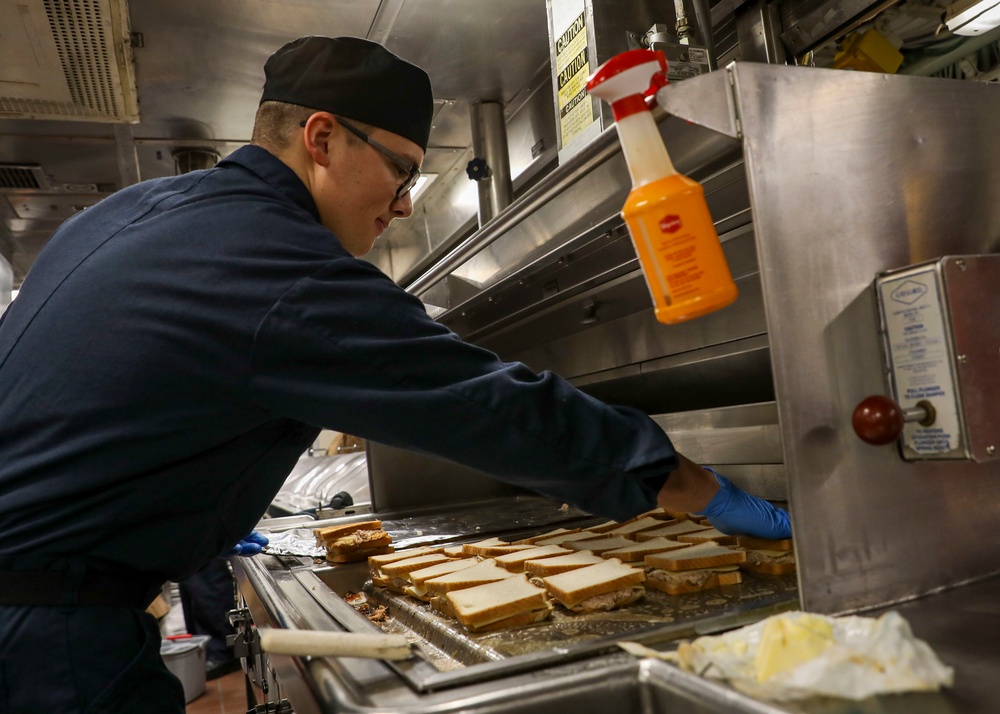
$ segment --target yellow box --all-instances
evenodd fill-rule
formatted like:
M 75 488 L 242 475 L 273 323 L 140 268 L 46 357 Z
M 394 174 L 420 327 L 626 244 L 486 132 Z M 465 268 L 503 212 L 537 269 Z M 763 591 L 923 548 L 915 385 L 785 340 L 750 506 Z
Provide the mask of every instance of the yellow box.
M 903 62 L 903 55 L 887 40 L 873 28 L 863 33 L 856 33 L 850 36 L 840 51 L 836 54 L 833 64 L 833 68 L 888 73 L 895 73 Z

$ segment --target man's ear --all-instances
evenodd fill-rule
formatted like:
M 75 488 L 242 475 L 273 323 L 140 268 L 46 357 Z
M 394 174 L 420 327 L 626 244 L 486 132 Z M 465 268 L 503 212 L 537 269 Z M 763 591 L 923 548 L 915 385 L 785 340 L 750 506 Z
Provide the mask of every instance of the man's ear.
M 331 154 L 331 140 L 337 126 L 332 115 L 325 112 L 319 112 L 312 115 L 307 122 L 304 131 L 303 141 L 306 150 L 310 155 L 315 163 L 323 167 L 328 167 L 332 159 Z

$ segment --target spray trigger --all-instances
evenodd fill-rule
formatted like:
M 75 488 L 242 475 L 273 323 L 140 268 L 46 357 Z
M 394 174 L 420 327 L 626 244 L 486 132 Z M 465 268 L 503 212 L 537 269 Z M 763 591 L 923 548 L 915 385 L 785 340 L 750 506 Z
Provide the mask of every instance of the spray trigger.
M 650 85 L 648 88 L 643 94 L 644 97 L 654 97 L 654 104 L 655 102 L 655 96 L 658 91 L 669 83 L 666 68 L 656 72 L 651 76 Z

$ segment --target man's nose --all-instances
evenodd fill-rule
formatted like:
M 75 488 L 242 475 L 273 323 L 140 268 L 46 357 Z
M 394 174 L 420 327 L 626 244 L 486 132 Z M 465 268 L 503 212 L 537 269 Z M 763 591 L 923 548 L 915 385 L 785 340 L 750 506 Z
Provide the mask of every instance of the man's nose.
M 390 208 L 397 218 L 407 218 L 413 213 L 413 204 L 409 191 L 402 196 L 395 198 Z

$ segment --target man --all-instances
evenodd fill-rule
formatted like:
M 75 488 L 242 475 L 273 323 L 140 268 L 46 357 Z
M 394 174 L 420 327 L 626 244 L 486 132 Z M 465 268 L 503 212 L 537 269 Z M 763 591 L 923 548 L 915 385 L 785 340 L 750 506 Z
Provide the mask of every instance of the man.
M 431 86 L 425 72 L 363 39 L 311 37 L 290 42 L 269 58 L 252 142 L 211 169 L 145 182 L 119 192 L 70 220 L 52 237 L 0 324 L 0 668 L 8 712 L 183 711 L 181 688 L 160 662 L 157 625 L 141 610 L 163 580 L 181 581 L 250 532 L 295 462 L 322 427 L 442 456 L 620 521 L 655 506 L 707 513 L 718 526 L 776 538 L 788 536 L 788 516 L 678 455 L 663 432 L 642 412 L 603 405 L 552 374 L 537 374 L 464 342 L 427 316 L 422 304 L 361 259 L 392 220 L 411 214 L 410 190 L 427 146 L 432 112 Z

